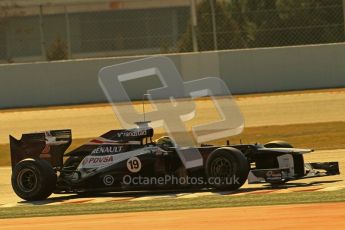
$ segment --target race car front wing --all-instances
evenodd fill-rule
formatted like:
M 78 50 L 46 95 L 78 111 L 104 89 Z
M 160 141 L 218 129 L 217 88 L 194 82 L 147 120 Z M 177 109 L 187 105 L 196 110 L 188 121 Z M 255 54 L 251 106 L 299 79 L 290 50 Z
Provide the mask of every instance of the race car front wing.
M 248 177 L 248 184 L 265 183 L 281 183 L 289 181 L 307 178 L 318 177 L 337 175 L 340 174 L 338 162 L 321 162 L 317 163 L 304 163 L 305 171 L 304 176 L 298 176 L 291 174 L 292 169 L 289 167 L 280 168 L 266 169 L 258 169 L 250 170 Z

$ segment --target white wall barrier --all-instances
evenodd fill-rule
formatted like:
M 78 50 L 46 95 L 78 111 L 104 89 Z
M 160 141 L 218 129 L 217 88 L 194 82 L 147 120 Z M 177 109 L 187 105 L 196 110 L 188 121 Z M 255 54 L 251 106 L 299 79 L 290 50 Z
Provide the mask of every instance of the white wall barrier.
M 335 44 L 289 47 L 207 52 L 199 53 L 176 54 L 166 55 L 172 59 L 186 81 L 204 77 L 219 76 L 227 83 L 232 93 L 249 93 L 294 90 L 340 87 L 345 87 L 345 43 Z M 109 58 L 78 60 L 38 63 L 0 65 L 0 108 L 28 107 L 35 106 L 60 105 L 102 102 L 107 101 L 98 83 L 97 73 L 103 67 L 144 57 L 121 57 L 119 58 Z M 144 90 L 160 86 L 159 82 L 143 80 L 126 84 L 130 97 L 140 99 Z

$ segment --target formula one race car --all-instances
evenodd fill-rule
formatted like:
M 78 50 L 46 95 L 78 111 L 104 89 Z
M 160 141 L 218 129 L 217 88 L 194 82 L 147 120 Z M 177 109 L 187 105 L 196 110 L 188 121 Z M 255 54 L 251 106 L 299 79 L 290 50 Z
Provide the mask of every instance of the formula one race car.
M 285 142 L 279 141 L 271 142 L 264 145 L 254 144 L 246 144 L 218 146 L 204 145 L 200 147 L 180 147 L 175 145 L 169 137 L 162 137 L 156 141 L 152 141 L 153 129 L 148 125 L 126 130 L 112 130 L 66 154 L 63 154 L 71 144 L 71 130 L 56 130 L 36 133 L 24 134 L 19 141 L 10 135 L 11 158 L 12 164 L 12 187 L 16 194 L 23 199 L 28 201 L 45 199 L 53 193 L 91 193 L 117 191 L 164 189 L 191 187 L 214 188 L 224 190 L 235 190 L 241 187 L 248 178 L 248 183 L 267 183 L 278 184 L 293 180 L 309 177 L 325 176 L 339 174 L 339 167 L 337 162 L 312 163 L 304 163 L 303 154 L 313 151 L 309 149 L 297 149 Z M 199 165 L 188 164 L 191 155 L 194 155 L 193 162 L 200 161 Z

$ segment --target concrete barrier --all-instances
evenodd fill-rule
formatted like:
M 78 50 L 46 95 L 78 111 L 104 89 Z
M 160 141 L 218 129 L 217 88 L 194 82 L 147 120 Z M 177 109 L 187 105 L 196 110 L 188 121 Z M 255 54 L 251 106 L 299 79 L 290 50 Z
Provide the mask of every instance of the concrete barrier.
M 288 47 L 239 50 L 217 51 L 197 53 L 175 54 L 166 55 L 172 59 L 186 81 L 211 76 L 221 76 L 230 88 L 231 92 L 236 94 L 245 93 L 280 91 L 338 87 L 345 87 L 345 43 L 336 44 Z M 98 83 L 97 75 L 100 68 L 111 65 L 142 58 L 138 56 L 132 57 L 108 58 L 20 64 L 0 65 L 0 108 L 6 108 L 40 106 L 106 102 L 105 97 Z M 132 98 L 139 99 L 145 90 L 158 86 L 159 82 L 140 81 L 131 83 L 126 86 Z

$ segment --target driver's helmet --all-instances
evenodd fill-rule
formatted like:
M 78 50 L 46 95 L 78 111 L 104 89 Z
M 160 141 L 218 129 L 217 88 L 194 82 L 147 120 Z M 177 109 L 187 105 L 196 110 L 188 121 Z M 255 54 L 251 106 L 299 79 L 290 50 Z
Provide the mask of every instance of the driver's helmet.
M 155 141 L 157 146 L 159 146 L 161 148 L 166 150 L 167 149 L 170 147 L 174 147 L 175 145 L 175 144 L 171 138 L 167 136 L 163 136 L 161 137 L 156 140 Z

